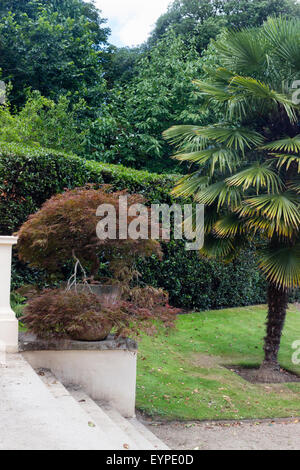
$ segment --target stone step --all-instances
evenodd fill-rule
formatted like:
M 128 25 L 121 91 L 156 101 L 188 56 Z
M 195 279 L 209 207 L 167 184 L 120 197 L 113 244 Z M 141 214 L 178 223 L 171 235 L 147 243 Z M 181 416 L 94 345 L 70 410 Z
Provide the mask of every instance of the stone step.
M 77 390 L 73 387 L 68 389 L 71 394 L 77 401 L 88 415 L 103 429 L 104 429 L 107 436 L 116 450 L 122 450 L 127 449 L 134 450 L 138 450 L 139 447 L 135 441 L 131 439 L 132 438 L 118 426 L 109 417 L 89 396 L 81 390 Z
M 140 450 L 158 450 L 159 448 L 151 442 L 145 435 L 145 433 L 141 433 L 137 426 L 136 427 L 131 419 L 127 419 L 122 416 L 119 412 L 107 404 L 96 402 L 101 409 L 107 414 L 112 421 L 132 438 L 138 445 Z
M 163 442 L 155 435 L 144 425 L 136 418 L 130 418 L 129 421 L 141 434 L 146 439 L 152 444 L 155 449 L 160 450 L 170 450 L 168 446 Z
M 62 384 L 58 380 L 51 371 L 44 369 L 37 369 L 36 371 L 55 398 L 59 400 L 64 400 L 67 404 L 70 400 L 75 400 L 93 423 L 99 427 L 109 441 L 111 446 L 116 450 L 161 450 L 168 449 L 163 443 L 140 423 L 135 419 L 126 419 L 116 410 L 107 404 L 96 402 L 89 397 L 79 386 L 73 385 L 69 385 L 66 387 Z
M 113 450 L 113 447 L 105 434 L 89 417 L 72 397 L 59 387 L 59 384 L 54 384 L 56 396 L 49 389 L 28 363 L 24 359 L 21 354 L 6 355 L 6 365 L 1 367 L 0 372 L 0 450 Z
M 92 416 L 87 411 L 82 405 L 81 400 L 87 396 L 85 394 L 83 398 L 81 395 L 74 396 L 54 375 L 50 370 L 41 368 L 35 370 L 54 398 L 63 406 L 64 412 L 66 415 L 71 416 L 74 412 L 74 406 L 76 409 L 76 413 L 78 413 L 85 417 L 88 422 L 90 427 L 95 427 L 98 431 L 102 439 L 108 443 L 108 449 L 116 449 L 116 443 L 111 437 L 107 432 L 106 426 L 102 426 L 102 423 L 97 423 L 96 417 Z
M 96 402 L 89 397 L 81 390 L 74 390 L 73 386 L 72 388 L 68 388 L 72 396 L 76 398 L 83 408 L 93 419 L 97 423 L 105 429 L 105 432 L 110 439 L 117 444 L 116 449 L 145 450 L 154 450 L 155 448 L 147 438 L 131 423 L 129 419 L 125 419 L 119 412 L 107 404 Z

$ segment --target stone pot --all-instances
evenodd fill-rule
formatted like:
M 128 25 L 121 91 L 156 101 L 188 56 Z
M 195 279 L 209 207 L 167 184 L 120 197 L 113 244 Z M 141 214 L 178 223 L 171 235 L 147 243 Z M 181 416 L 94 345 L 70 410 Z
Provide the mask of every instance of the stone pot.
M 120 287 L 115 285 L 108 285 L 92 284 L 88 287 L 84 284 L 78 284 L 76 288 L 78 293 L 83 292 L 91 292 L 96 295 L 100 297 L 104 305 L 108 306 L 113 305 L 121 299 L 121 295 L 122 293 Z M 88 327 L 80 332 L 76 332 L 72 335 L 72 339 L 80 341 L 101 341 L 106 339 L 112 329 L 113 325 L 112 324 L 105 327 L 99 325 L 92 329 Z
M 121 295 L 122 293 L 120 287 L 116 285 L 110 285 L 90 284 L 88 288 L 86 285 L 82 284 L 78 284 L 77 287 L 77 292 L 90 292 L 90 291 L 94 294 L 100 297 L 105 305 L 112 305 L 121 299 Z
M 82 341 L 88 341 L 92 342 L 101 341 L 105 340 L 111 331 L 113 326 L 112 324 L 104 326 L 100 325 L 96 327 L 92 328 L 92 329 L 88 327 L 80 332 L 75 332 L 71 335 L 73 340 Z

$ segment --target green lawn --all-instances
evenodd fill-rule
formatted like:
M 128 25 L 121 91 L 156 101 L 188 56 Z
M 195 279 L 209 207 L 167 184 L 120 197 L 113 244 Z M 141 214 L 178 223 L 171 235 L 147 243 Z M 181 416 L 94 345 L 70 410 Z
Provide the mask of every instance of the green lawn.
M 259 366 L 263 356 L 262 349 L 265 328 L 266 306 L 244 307 L 185 315 L 178 318 L 176 330 L 171 332 L 168 336 L 162 335 L 158 337 L 144 337 L 141 342 L 138 362 L 137 403 L 138 408 L 150 415 L 155 415 L 167 419 L 195 420 L 220 419 L 265 418 L 300 416 L 300 383 L 266 385 L 264 384 L 254 385 L 244 380 L 222 365 L 231 365 Z M 293 342 L 300 339 L 300 312 L 293 307 L 289 311 L 282 341 L 280 356 L 280 363 L 285 368 L 300 374 L 300 365 L 292 365 L 292 355 L 294 351 L 291 347 Z

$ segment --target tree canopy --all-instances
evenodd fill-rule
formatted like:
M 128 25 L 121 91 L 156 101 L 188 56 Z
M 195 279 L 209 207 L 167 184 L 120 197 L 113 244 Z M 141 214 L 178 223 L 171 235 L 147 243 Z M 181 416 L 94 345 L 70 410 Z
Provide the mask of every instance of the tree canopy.
M 300 17 L 300 4 L 295 0 L 186 0 L 174 0 L 170 5 L 167 12 L 160 16 L 157 22 L 149 40 L 150 45 L 155 44 L 168 31 L 172 29 L 178 34 L 182 35 L 187 40 L 191 37 L 197 37 L 197 49 L 200 53 L 207 47 L 211 38 L 215 38 L 223 27 L 232 28 L 239 28 L 260 26 L 270 16 L 274 16 L 285 15 L 291 17 Z
M 174 123 L 195 121 L 203 124 L 203 119 L 196 110 L 200 107 L 197 91 L 192 82 L 201 72 L 201 64 L 197 53 L 194 47 L 187 47 L 183 40 L 171 32 L 150 51 L 139 60 L 135 76 L 127 86 L 116 86 L 110 96 L 111 100 L 109 105 L 94 124 L 94 132 L 91 139 L 90 146 L 94 151 L 94 158 L 114 163 L 121 163 L 139 168 L 146 167 L 156 171 L 162 171 L 175 166 L 167 157 L 171 150 L 161 136 L 166 127 Z
M 11 81 L 13 88 L 11 99 L 12 103 L 18 105 L 23 104 L 25 99 L 25 89 L 29 87 L 40 92 L 47 97 L 56 98 L 60 95 L 70 92 L 87 100 L 90 104 L 95 106 L 103 95 L 105 87 L 103 76 L 104 48 L 107 43 L 109 29 L 104 26 L 105 21 L 93 4 L 75 0 L 56 1 L 56 0 L 12 1 L 1 2 L 0 13 L 0 60 L 1 78 L 6 82 Z

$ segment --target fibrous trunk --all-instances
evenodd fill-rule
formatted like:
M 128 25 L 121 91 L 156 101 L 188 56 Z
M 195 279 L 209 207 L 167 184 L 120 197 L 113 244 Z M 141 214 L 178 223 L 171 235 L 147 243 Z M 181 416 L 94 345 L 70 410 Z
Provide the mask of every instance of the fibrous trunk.
M 270 284 L 268 288 L 268 305 L 267 328 L 267 332 L 264 341 L 264 348 L 265 356 L 264 361 L 257 375 L 257 380 L 270 383 L 278 381 L 278 375 L 280 371 L 280 366 L 278 360 L 278 356 L 282 333 L 286 317 L 286 314 L 288 306 L 288 291 L 284 289 L 280 288 L 273 284 Z

